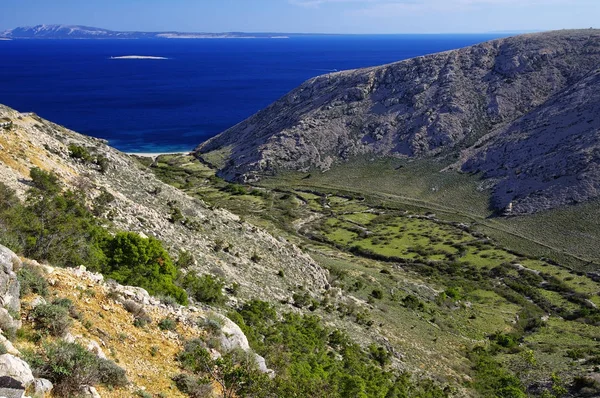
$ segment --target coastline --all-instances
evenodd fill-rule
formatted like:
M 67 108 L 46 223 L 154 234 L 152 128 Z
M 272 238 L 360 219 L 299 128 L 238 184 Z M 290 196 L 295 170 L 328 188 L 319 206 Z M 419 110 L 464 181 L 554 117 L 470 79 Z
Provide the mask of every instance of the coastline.
M 189 153 L 191 152 L 182 151 L 180 152 L 124 152 L 128 155 L 133 156 L 144 157 L 155 158 L 162 155 L 184 155 Z

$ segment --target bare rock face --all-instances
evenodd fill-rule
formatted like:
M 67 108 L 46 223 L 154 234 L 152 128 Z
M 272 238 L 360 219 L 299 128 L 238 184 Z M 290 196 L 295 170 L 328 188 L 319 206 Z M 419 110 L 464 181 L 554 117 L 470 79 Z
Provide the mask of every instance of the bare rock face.
M 0 328 L 7 332 L 13 332 L 21 326 L 20 319 L 13 319 L 11 313 L 19 313 L 20 309 L 20 285 L 15 272 L 21 267 L 21 260 L 11 251 L 4 246 L 0 246 Z
M 597 194 L 598 185 L 586 177 L 590 175 L 588 157 L 580 155 L 591 150 L 588 144 L 595 141 L 593 128 L 583 129 L 586 119 L 570 137 L 579 140 L 576 149 L 574 140 L 563 146 L 564 132 L 580 113 L 593 114 L 590 103 L 598 98 L 581 96 L 585 87 L 575 88 L 579 85 L 595 84 L 590 76 L 600 63 L 600 31 L 591 29 L 532 34 L 497 40 L 457 50 L 430 55 L 378 67 L 329 74 L 311 79 L 264 110 L 196 148 L 196 155 L 208 161 L 219 157 L 220 175 L 230 180 L 253 181 L 282 170 L 306 171 L 313 168 L 327 170 L 332 164 L 360 155 L 413 157 L 456 156 L 490 133 L 508 128 L 513 143 L 519 141 L 527 148 L 511 157 L 510 165 L 523 169 L 538 153 L 526 146 L 536 145 L 534 138 L 552 142 L 545 150 L 566 151 L 568 160 L 577 162 L 567 167 L 542 168 L 537 178 L 544 180 L 559 174 L 566 178 L 553 186 L 527 181 L 508 194 L 500 194 L 507 186 L 497 187 L 493 202 L 501 207 L 516 200 L 515 212 L 530 212 L 568 202 L 585 200 Z M 554 111 L 544 110 L 564 97 L 564 90 L 574 90 L 570 98 L 576 105 L 562 111 L 561 123 L 546 120 Z M 481 153 L 472 161 L 465 159 L 464 171 L 482 170 L 491 176 L 495 166 L 490 163 L 496 147 L 489 147 L 486 164 L 480 164 Z M 527 116 L 523 121 L 531 131 L 535 123 L 550 123 L 535 134 L 520 137 L 519 126 L 514 121 Z M 556 190 L 568 189 L 561 183 L 569 179 L 569 192 L 577 185 L 572 200 Z M 505 183 L 512 187 L 514 181 Z
M 19 270 L 22 264 L 17 255 L 5 247 L 0 245 L 0 306 L 15 312 L 20 312 L 20 301 L 19 296 L 20 290 L 20 286 L 15 272 Z
M 511 205 L 513 214 L 526 213 L 582 202 L 600 195 L 600 100 L 600 68 L 585 78 L 549 100 L 541 107 L 483 138 L 473 149 L 465 152 L 461 166 L 462 170 L 470 172 L 482 172 L 485 178 L 497 180 L 493 195 L 494 207 L 503 209 Z

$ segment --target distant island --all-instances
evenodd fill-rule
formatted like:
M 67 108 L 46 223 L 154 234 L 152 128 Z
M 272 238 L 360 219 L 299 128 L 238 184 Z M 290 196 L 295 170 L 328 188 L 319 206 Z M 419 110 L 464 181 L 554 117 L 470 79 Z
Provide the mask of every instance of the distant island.
M 109 58 L 115 60 L 137 59 L 160 60 L 166 60 L 169 58 L 157 56 L 147 56 L 133 55 L 129 55 L 127 56 L 114 56 Z
M 242 39 L 286 39 L 292 36 L 306 36 L 306 34 L 266 33 L 250 33 L 236 32 L 214 33 L 174 32 L 149 32 L 127 31 L 114 31 L 100 28 L 74 25 L 38 25 L 30 27 L 20 27 L 0 32 L 0 40 L 13 39 Z

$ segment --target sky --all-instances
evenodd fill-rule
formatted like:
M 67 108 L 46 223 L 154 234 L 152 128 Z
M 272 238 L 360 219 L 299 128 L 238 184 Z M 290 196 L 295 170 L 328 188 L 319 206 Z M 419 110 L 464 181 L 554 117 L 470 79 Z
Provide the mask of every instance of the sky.
M 254 32 L 389 34 L 402 33 L 459 33 L 514 32 L 576 28 L 600 27 L 600 0 L 0 0 L 0 30 L 43 24 L 68 24 L 92 26 L 115 30 L 213 32 L 239 31 Z

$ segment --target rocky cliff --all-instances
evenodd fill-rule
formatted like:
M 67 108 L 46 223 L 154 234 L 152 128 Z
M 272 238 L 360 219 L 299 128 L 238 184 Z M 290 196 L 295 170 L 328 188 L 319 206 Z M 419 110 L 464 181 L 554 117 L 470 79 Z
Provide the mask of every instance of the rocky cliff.
M 493 162 L 495 149 L 501 147 L 497 140 L 508 135 L 496 133 L 504 128 L 512 131 L 512 140 L 518 134 L 519 118 L 527 117 L 528 124 L 547 125 L 535 135 L 556 143 L 554 150 L 564 151 L 560 157 L 578 162 L 558 171 L 577 186 L 576 200 L 586 200 L 595 195 L 597 185 L 583 189 L 591 181 L 578 179 L 574 171 L 597 167 L 587 157 L 576 154 L 587 149 L 559 145 L 564 129 L 585 113 L 593 114 L 594 97 L 572 94 L 567 100 L 565 96 L 582 85 L 595 84 L 592 75 L 600 63 L 600 30 L 580 30 L 532 34 L 497 40 L 458 50 L 435 54 L 377 67 L 330 74 L 311 79 L 264 110 L 199 146 L 195 154 L 218 165 L 224 178 L 242 181 L 254 181 L 263 176 L 283 170 L 327 169 L 333 164 L 358 155 L 397 156 L 421 158 L 445 155 L 457 156 L 461 150 L 470 149 L 465 156 L 474 155 L 473 161 L 463 157 L 465 171 L 484 171 L 486 176 L 508 181 L 495 189 L 494 203 L 501 207 L 515 200 L 529 203 L 515 207 L 515 211 L 529 212 L 570 202 L 561 193 L 564 188 L 561 184 L 547 185 L 543 190 L 531 178 L 547 180 L 558 174 L 556 165 L 545 164 L 551 157 L 542 157 L 536 165 L 540 170 L 538 174 L 522 173 L 517 185 L 509 175 L 497 176 L 492 170 L 502 169 L 503 164 Z M 511 168 L 524 170 L 533 157 L 522 154 L 536 155 L 534 139 L 522 140 L 525 148 L 512 156 Z M 479 167 L 481 153 L 474 150 L 474 143 L 493 132 L 497 145 L 486 149 L 487 161 Z M 588 128 L 576 133 L 585 137 L 585 148 L 597 139 L 597 123 L 584 121 Z M 558 116 L 550 109 L 561 97 L 572 105 Z

